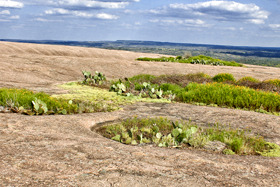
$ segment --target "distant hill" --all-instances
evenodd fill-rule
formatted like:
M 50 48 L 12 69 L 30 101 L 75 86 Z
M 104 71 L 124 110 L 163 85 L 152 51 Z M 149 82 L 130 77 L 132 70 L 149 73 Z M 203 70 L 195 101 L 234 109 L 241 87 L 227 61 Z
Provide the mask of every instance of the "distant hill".
M 260 65 L 267 66 L 274 66 L 280 67 L 280 47 L 264 47 L 242 46 L 213 45 L 207 44 L 178 43 L 166 42 L 146 41 L 128 40 L 106 41 L 71 41 L 49 40 L 28 40 L 6 39 L 0 39 L 0 41 L 5 41 L 26 43 L 45 44 L 59 45 L 72 46 L 91 47 L 109 49 L 123 50 L 146 53 L 155 53 L 159 54 L 179 56 L 179 55 L 184 56 L 186 52 L 194 56 L 199 55 L 203 55 L 210 56 L 214 58 L 219 58 L 223 60 L 231 61 L 235 61 L 240 63 Z
M 73 41 L 51 40 L 31 40 L 9 39 L 0 39 L 0 41 L 7 41 L 16 42 L 27 43 L 46 44 L 65 45 L 74 46 L 95 47 L 100 47 L 104 48 L 112 46 L 119 47 L 137 46 L 164 47 L 182 48 L 187 47 L 203 48 L 212 49 L 229 49 L 234 50 L 263 51 L 279 51 L 280 53 L 280 47 L 263 47 L 243 46 L 239 46 L 217 45 L 204 44 L 182 43 L 163 42 L 151 41 L 146 41 L 128 40 L 106 41 Z

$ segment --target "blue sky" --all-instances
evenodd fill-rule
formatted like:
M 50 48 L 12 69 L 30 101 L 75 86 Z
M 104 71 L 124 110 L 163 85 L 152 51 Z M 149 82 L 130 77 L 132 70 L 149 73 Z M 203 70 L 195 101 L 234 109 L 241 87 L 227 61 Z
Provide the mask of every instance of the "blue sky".
M 244 0 L 226 1 L 214 0 L 210 1 L 178 0 L 0 0 L 0 39 L 27 39 L 42 40 L 46 39 L 57 40 L 88 41 L 119 40 L 143 40 L 169 42 L 227 45 L 280 47 L 280 0 Z

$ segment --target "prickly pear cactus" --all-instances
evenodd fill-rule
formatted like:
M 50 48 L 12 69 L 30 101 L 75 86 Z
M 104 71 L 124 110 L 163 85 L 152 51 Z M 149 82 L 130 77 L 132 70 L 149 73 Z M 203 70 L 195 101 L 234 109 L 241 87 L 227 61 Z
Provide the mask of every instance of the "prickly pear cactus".
M 88 85 L 99 84 L 100 86 L 103 82 L 104 81 L 106 80 L 106 76 L 102 73 L 97 71 L 96 70 L 95 75 L 92 76 L 90 71 L 82 71 L 83 74 L 85 79 L 84 80 L 82 83 Z
M 110 91 L 112 91 L 117 92 L 120 96 L 121 94 L 126 92 L 126 86 L 122 83 L 118 83 L 117 85 L 113 85 L 110 87 Z
M 44 114 L 48 112 L 48 109 L 46 103 L 42 101 L 39 99 L 35 98 L 35 99 L 36 100 L 32 101 L 33 106 L 33 110 L 37 115 L 40 114 L 40 115 Z
M 172 136 L 176 138 L 176 137 L 180 135 L 180 133 L 179 129 L 173 129 L 171 135 L 172 133 Z
M 121 140 L 121 135 L 117 135 L 113 137 L 110 139 L 120 142 Z

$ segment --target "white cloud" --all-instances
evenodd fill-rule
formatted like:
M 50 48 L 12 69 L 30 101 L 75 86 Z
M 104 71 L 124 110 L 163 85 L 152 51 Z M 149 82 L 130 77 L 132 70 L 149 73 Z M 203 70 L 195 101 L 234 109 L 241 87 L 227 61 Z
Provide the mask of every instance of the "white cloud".
M 0 11 L 0 15 L 10 15 L 10 11 L 8 10 L 2 10 L 4 11 Z
M 177 19 L 173 20 L 175 19 L 169 20 L 171 19 L 164 19 L 160 20 L 156 19 L 154 20 L 148 20 L 152 23 L 158 23 L 163 26 L 170 25 L 176 26 L 181 25 L 189 27 L 208 27 L 212 26 L 210 24 L 206 24 L 205 21 L 203 21 L 199 19 L 187 19 L 183 20 Z
M 94 15 L 89 13 L 77 11 L 73 11 L 72 14 L 75 16 L 79 17 L 90 18 L 94 16 Z
M 80 11 L 76 11 L 68 10 L 60 8 L 58 8 L 54 9 L 45 11 L 46 14 L 51 15 L 62 15 L 78 17 L 89 18 L 107 19 L 118 19 L 118 17 L 114 15 L 103 13 L 93 14 L 85 12 Z
M 180 4 L 176 3 L 159 9 L 154 10 L 150 10 L 150 13 L 162 16 L 170 17 L 187 18 L 202 17 L 208 19 L 212 19 L 220 21 L 231 21 L 244 22 L 248 22 L 256 24 L 263 24 L 265 19 L 267 19 L 269 15 L 269 12 L 261 10 L 257 5 L 253 4 L 244 4 L 232 1 L 210 1 L 206 2 L 200 2 L 192 4 Z
M 252 20 L 247 20 L 250 22 L 256 24 L 263 24 L 266 22 L 264 20 L 260 19 L 250 19 Z
M 135 12 L 136 11 L 126 9 L 127 10 L 122 11 L 125 13 L 128 14 L 134 14 Z
M 42 18 L 37 18 L 32 21 L 46 22 L 52 22 L 52 20 L 50 20 Z
M 183 21 L 187 24 L 190 24 L 201 25 L 205 24 L 205 21 L 203 21 L 199 19 L 193 20 L 195 19 L 187 19 Z
M 280 29 L 280 24 L 269 24 L 269 27 L 273 29 Z
M 19 2 L 7 0 L 0 0 L 0 7 L 5 8 L 23 8 L 24 6 L 24 4 Z
M 233 31 L 238 30 L 234 27 L 227 27 L 223 29 L 225 30 L 229 30 Z
M 97 8 L 114 9 L 125 8 L 128 4 L 129 6 L 129 2 L 123 1 L 125 2 L 119 1 L 116 2 L 112 1 L 105 1 L 85 0 L 62 0 L 56 1 L 50 0 L 52 1 L 48 1 L 47 4 L 67 9 L 83 9 L 87 8 L 92 9 Z
M 10 20 L 0 19 L 0 22 L 10 22 Z
M 270 30 L 276 31 L 280 31 L 280 24 L 270 24 L 268 25 Z
M 57 9 L 47 10 L 44 12 L 47 14 L 55 15 L 56 13 L 56 15 L 59 14 L 63 15 L 70 14 L 70 11 L 66 10 L 67 9 L 58 8 Z
M 118 19 L 118 17 L 117 16 L 104 13 L 99 13 L 101 14 L 97 14 L 96 17 L 96 18 L 103 19 Z
M 158 23 L 159 21 L 159 19 L 154 19 L 152 20 L 148 20 L 152 23 Z
M 11 16 L 10 19 L 20 19 L 20 16 L 16 15 L 15 16 Z

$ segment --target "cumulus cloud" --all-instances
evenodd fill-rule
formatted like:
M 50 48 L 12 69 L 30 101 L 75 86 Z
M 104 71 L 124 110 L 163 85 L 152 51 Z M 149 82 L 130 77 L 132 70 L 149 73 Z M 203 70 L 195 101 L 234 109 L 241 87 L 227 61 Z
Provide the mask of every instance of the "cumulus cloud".
M 24 4 L 20 2 L 13 1 L 7 0 L 0 0 L 0 8 L 23 8 L 24 6 Z
M 55 8 L 57 9 L 47 10 L 46 9 L 45 14 L 50 15 L 59 15 L 72 16 L 77 17 L 90 18 L 107 19 L 117 19 L 118 17 L 114 15 L 103 13 L 94 14 L 85 12 L 79 11 L 68 10 L 60 8 Z
M 261 10 L 257 5 L 253 4 L 244 4 L 232 1 L 209 1 L 207 2 L 200 2 L 192 4 L 179 4 L 177 3 L 166 6 L 159 9 L 150 10 L 150 13 L 161 16 L 173 17 L 186 18 L 200 17 L 209 18 L 220 21 L 229 21 L 246 22 L 250 22 L 256 24 L 263 24 L 265 19 L 267 19 L 269 15 L 269 12 Z

